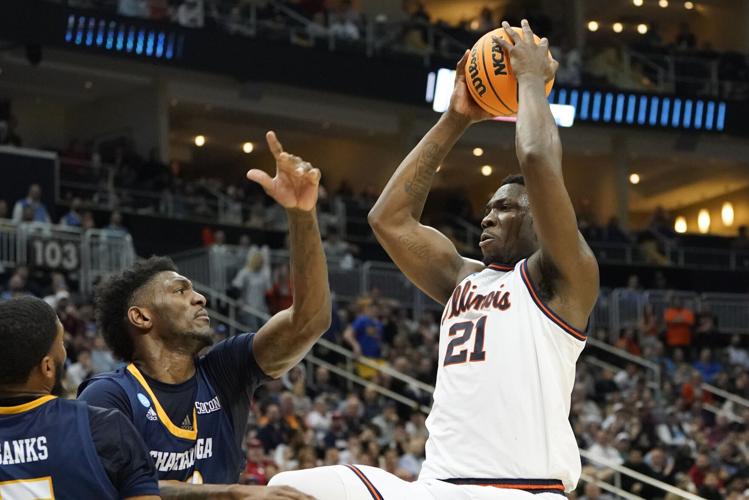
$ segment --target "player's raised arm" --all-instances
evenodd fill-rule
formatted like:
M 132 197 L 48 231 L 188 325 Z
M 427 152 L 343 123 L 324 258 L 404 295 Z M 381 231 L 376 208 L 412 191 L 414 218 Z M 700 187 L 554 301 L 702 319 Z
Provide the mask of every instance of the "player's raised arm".
M 276 161 L 276 175 L 272 178 L 265 172 L 253 169 L 248 172 L 248 179 L 259 183 L 267 194 L 286 209 L 290 232 L 293 303 L 291 307 L 276 314 L 258 331 L 253 346 L 253 353 L 260 368 L 269 376 L 278 377 L 299 362 L 322 334 L 329 328 L 332 312 L 327 270 L 316 214 L 316 206 L 320 176 L 320 171 L 298 157 L 285 152 L 273 132 L 268 132 L 267 141 Z
M 536 43 L 528 21 L 522 20 L 523 37 L 514 31 L 507 22 L 503 22 L 503 28 L 513 42 L 501 41 L 504 49 L 509 52 L 512 69 L 518 81 L 519 101 L 516 130 L 516 152 L 525 181 L 536 232 L 538 236 L 541 250 L 529 260 L 532 277 L 538 282 L 544 269 L 551 269 L 561 277 L 559 290 L 566 299 L 574 300 L 573 311 L 569 320 L 578 327 L 584 328 L 587 317 L 595 302 L 598 292 L 598 267 L 595 257 L 577 228 L 576 218 L 571 200 L 564 184 L 562 168 L 562 148 L 557 127 L 545 94 L 545 84 L 554 76 L 558 63 L 549 57 L 548 42 L 545 38 Z
M 471 124 L 491 117 L 473 101 L 467 89 L 464 68 L 469 52 L 467 51 L 457 65 L 454 89 L 448 110 L 400 164 L 369 214 L 368 220 L 378 240 L 395 263 L 413 283 L 435 300 L 445 304 L 457 283 L 467 275 L 483 267 L 482 263 L 461 257 L 450 240 L 438 231 L 419 222 L 436 170 L 455 144 Z

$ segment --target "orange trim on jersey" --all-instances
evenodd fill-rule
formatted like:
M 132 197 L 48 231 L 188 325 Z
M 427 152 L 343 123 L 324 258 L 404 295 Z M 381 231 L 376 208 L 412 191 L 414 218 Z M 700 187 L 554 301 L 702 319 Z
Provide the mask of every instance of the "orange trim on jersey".
M 364 484 L 367 488 L 370 494 L 374 500 L 384 500 L 383 496 L 380 493 L 367 477 L 361 470 L 356 467 L 352 465 L 344 465 L 348 468 L 357 475 L 357 476 Z
M 50 395 L 46 395 L 35 399 L 31 401 L 20 405 L 4 407 L 0 405 L 0 414 L 5 415 L 14 414 L 18 414 L 26 412 L 36 408 L 52 400 L 56 399 L 56 396 Z
M 527 267 L 527 259 L 523 261 L 521 268 L 521 275 L 524 282 L 530 293 L 533 300 L 543 313 L 566 332 L 578 340 L 582 341 L 586 341 L 587 337 L 583 332 L 570 325 L 544 304 L 536 290 L 534 285 L 531 280 Z
M 504 489 L 511 489 L 534 490 L 555 490 L 564 491 L 564 485 L 540 485 L 518 484 L 485 484 L 480 486 L 486 486 Z
M 515 268 L 512 266 L 501 264 L 497 264 L 493 263 L 486 266 L 489 268 L 494 270 L 508 272 L 513 270 Z

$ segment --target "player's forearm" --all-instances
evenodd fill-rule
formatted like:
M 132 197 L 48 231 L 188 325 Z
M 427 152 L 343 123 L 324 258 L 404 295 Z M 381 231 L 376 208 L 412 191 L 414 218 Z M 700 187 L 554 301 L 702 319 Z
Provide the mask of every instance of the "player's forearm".
M 329 328 L 332 311 L 326 259 L 323 249 L 315 210 L 308 212 L 290 209 L 287 213 L 289 224 L 293 303 L 291 310 L 291 319 L 293 327 L 302 337 L 306 336 L 310 338 L 298 338 L 296 342 L 315 341 Z
M 532 178 L 536 175 L 549 175 L 549 169 L 561 175 L 561 162 L 562 150 L 558 130 L 547 100 L 545 92 L 545 83 L 540 77 L 530 76 L 519 80 L 519 106 L 516 129 L 516 151 L 522 172 L 532 183 Z
M 423 209 L 437 169 L 454 145 L 464 133 L 470 123 L 467 119 L 447 112 L 440 119 L 401 163 L 391 178 L 369 214 L 368 220 L 374 229 L 391 225 L 399 225 L 405 218 L 420 219 Z
M 189 484 L 176 481 L 159 481 L 160 497 L 164 500 L 230 500 L 235 498 L 230 491 L 231 485 L 201 485 Z

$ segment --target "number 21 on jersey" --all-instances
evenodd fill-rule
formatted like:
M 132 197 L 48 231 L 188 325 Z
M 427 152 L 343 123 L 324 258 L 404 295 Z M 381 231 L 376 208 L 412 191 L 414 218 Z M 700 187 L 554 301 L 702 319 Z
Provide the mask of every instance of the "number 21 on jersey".
M 484 350 L 485 328 L 487 316 L 483 316 L 475 321 L 468 321 L 455 323 L 450 328 L 448 335 L 451 339 L 448 345 L 443 365 L 446 366 L 468 362 L 477 362 L 486 360 L 486 353 Z M 473 348 L 469 354 L 468 347 L 463 346 L 470 341 L 473 336 Z

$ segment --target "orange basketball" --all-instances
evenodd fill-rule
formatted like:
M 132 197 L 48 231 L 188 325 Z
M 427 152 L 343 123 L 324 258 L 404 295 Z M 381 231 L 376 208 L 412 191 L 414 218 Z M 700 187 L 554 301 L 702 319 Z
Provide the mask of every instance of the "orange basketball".
M 472 48 L 465 68 L 467 84 L 470 92 L 475 101 L 485 110 L 495 116 L 515 116 L 518 108 L 518 88 L 517 81 L 511 69 L 509 57 L 504 51 L 498 41 L 499 38 L 511 41 L 503 29 L 499 28 L 488 33 L 481 37 Z M 554 83 L 553 78 L 546 86 L 546 95 L 550 93 Z M 516 32 L 523 36 L 522 28 L 512 27 Z M 534 39 L 539 42 L 540 38 L 534 35 Z

